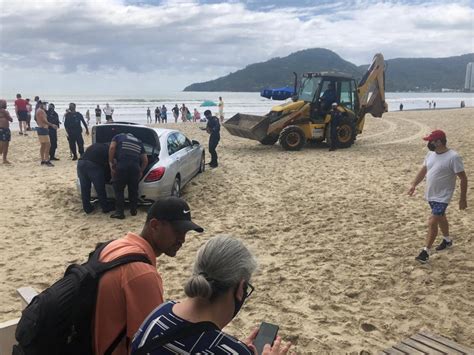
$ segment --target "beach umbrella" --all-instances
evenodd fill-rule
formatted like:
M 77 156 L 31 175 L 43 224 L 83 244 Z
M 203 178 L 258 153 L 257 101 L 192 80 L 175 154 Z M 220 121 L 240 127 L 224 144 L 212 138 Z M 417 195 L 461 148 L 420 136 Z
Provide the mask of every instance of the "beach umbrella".
M 205 100 L 207 101 L 202 102 L 200 106 L 203 107 L 217 106 L 218 105 L 214 102 L 209 100 Z

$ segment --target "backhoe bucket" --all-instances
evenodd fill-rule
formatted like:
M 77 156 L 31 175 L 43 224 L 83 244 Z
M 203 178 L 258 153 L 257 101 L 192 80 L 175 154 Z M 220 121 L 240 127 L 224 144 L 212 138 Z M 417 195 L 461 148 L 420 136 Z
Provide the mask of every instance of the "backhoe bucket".
M 261 141 L 267 136 L 267 132 L 270 122 L 270 118 L 267 116 L 263 116 L 251 115 L 238 113 L 222 124 L 231 135 L 242 137 L 259 141 Z

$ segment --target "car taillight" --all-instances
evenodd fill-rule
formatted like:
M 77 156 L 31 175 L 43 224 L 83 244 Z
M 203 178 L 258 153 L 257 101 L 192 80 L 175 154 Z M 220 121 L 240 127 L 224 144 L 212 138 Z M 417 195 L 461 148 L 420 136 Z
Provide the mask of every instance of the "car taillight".
M 150 171 L 145 179 L 145 182 L 150 182 L 159 181 L 163 176 L 165 172 L 165 168 L 163 167 L 159 167 Z

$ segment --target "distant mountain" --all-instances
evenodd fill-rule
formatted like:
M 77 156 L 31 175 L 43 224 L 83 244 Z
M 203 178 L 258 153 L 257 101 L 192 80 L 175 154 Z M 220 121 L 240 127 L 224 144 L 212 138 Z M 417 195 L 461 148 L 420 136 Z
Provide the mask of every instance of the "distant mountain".
M 205 82 L 192 84 L 186 87 L 183 91 L 260 91 L 266 87 L 274 88 L 293 84 L 293 71 L 297 72 L 300 77 L 303 72 L 334 71 L 353 75 L 357 79 L 361 78 L 368 65 L 357 66 L 343 59 L 335 53 L 327 49 L 319 48 L 314 48 L 296 52 L 282 58 L 274 58 L 264 62 L 252 64 L 240 70 L 217 79 Z M 459 56 L 443 58 L 401 58 L 386 60 L 387 65 L 386 74 L 386 91 L 439 91 L 443 88 L 458 90 L 463 90 L 467 63 L 474 62 L 474 53 Z
M 214 80 L 201 83 L 195 83 L 185 88 L 183 91 L 259 91 L 265 87 L 279 87 L 287 85 L 293 86 L 294 80 L 293 71 L 297 72 L 299 76 L 305 72 L 332 71 L 337 71 L 360 76 L 360 69 L 355 65 L 344 60 L 335 53 L 329 50 L 320 48 L 314 48 L 296 52 L 284 58 L 273 58 L 268 61 L 260 63 L 252 64 L 243 69 Z

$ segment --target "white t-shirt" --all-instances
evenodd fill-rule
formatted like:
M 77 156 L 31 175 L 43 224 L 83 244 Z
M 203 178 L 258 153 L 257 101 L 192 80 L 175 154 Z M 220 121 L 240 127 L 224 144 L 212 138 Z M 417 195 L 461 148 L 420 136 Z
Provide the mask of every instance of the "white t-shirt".
M 114 111 L 114 109 L 113 108 L 109 106 L 108 108 L 107 105 L 104 109 L 105 114 L 108 115 L 112 115 Z
M 454 193 L 456 182 L 456 174 L 464 171 L 464 168 L 462 160 L 458 153 L 451 149 L 446 152 L 438 155 L 436 152 L 429 152 L 425 158 L 424 164 L 427 168 L 425 198 L 429 201 L 445 203 L 449 203 Z

